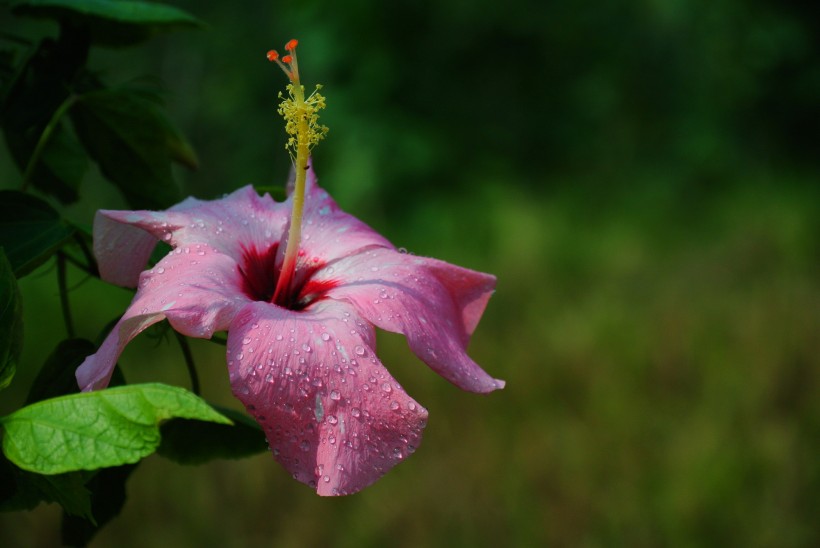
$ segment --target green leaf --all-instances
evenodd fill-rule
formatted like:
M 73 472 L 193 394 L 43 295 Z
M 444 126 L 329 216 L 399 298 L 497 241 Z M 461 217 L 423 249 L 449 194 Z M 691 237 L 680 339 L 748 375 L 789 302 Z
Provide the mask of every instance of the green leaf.
M 171 162 L 176 161 L 193 168 L 197 166 L 197 160 L 190 146 L 167 118 L 159 106 L 136 92 L 124 89 L 91 92 L 80 97 L 70 112 L 77 134 L 93 159 L 97 162 L 103 174 L 121 190 L 132 207 L 150 209 L 164 209 L 179 201 L 180 196 L 172 175 Z
M 44 262 L 73 234 L 73 230 L 50 205 L 38 198 L 16 191 L 0 191 L 0 246 L 4 247 L 14 273 L 18 278 L 27 274 Z
M 204 23 L 181 9 L 158 3 L 122 0 L 21 0 L 14 3 L 13 14 L 33 17 L 53 19 L 72 26 L 87 28 L 90 32 L 93 44 L 106 46 L 127 46 L 140 43 L 158 33 L 180 29 L 204 27 Z
M 246 415 L 233 410 L 220 408 L 219 411 L 233 421 L 233 425 L 214 424 L 184 419 L 175 419 L 161 425 L 162 441 L 157 450 L 159 455 L 181 464 L 199 464 L 216 459 L 237 459 L 268 451 L 266 436 L 256 422 Z
M 159 422 L 174 417 L 189 418 L 230 425 L 230 420 L 218 413 L 200 398 L 181 388 L 159 384 L 141 384 L 71 395 L 39 402 L 21 409 L 1 419 L 0 423 L 5 428 L 3 451 L 10 460 L 22 469 L 45 474 L 54 474 L 77 470 L 87 470 L 133 463 L 153 452 L 160 443 Z
M 22 347 L 22 333 L 23 329 L 22 310 L 22 304 L 16 280 L 13 274 L 11 265 L 7 259 L 3 248 L 0 246 L 0 389 L 7 388 L 14 376 Z
M 69 339 L 60 342 L 55 349 L 49 356 L 34 381 L 29 392 L 25 405 L 29 405 L 43 400 L 78 392 L 79 388 L 75 376 L 76 369 L 84 360 L 88 356 L 96 351 L 95 345 L 90 341 L 83 339 Z

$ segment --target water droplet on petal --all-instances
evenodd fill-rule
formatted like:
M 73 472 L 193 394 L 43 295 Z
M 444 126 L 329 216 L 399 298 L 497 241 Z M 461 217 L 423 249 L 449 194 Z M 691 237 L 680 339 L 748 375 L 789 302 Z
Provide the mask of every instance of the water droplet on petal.
M 328 333 L 325 332 L 321 334 L 321 339 L 324 341 L 329 341 L 331 337 L 330 336 Z
M 359 356 L 364 356 L 366 352 L 365 348 L 361 345 L 357 345 L 354 349 L 354 352 Z
M 392 388 L 389 383 L 386 382 L 381 385 L 381 389 L 385 392 L 388 393 L 392 392 Z
M 340 392 L 337 390 L 332 390 L 330 393 L 330 398 L 335 401 L 339 401 L 341 398 Z

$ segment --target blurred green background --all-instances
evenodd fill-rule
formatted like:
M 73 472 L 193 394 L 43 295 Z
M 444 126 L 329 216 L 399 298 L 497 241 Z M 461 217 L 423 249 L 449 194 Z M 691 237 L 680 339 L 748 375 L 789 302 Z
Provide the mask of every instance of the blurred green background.
M 91 63 L 112 84 L 154 74 L 164 82 L 170 114 L 189 137 L 202 160 L 199 172 L 178 172 L 184 193 L 210 199 L 248 183 L 283 184 L 290 166 L 275 97 L 286 81 L 263 54 L 297 36 L 303 81 L 324 83 L 330 134 L 314 155 L 320 181 L 345 209 L 408 250 L 498 275 L 498 288 L 469 348 L 472 356 L 508 387 L 487 397 L 462 393 L 419 363 L 397 335 L 380 336 L 380 358 L 412 396 L 431 411 L 423 445 L 416 454 L 359 495 L 325 500 L 291 479 L 268 455 L 185 468 L 153 455 L 133 473 L 125 511 L 96 537 L 96 546 L 704 546 L 819 546 L 820 540 L 820 159 L 820 4 L 755 0 L 475 1 L 224 2 L 174 1 L 211 25 L 209 30 L 166 34 L 135 50 L 94 50 Z M 3 414 L 21 405 L 31 379 L 62 334 L 54 272 L 46 268 L 22 280 L 27 336 L 20 374 L 0 403 Z M 188 386 L 178 347 L 143 335 L 128 348 L 121 363 L 130 382 L 155 380 Z M 81 335 L 91 338 L 130 301 L 130 293 L 73 274 L 73 299 Z M 0 514 L 0 546 L 54 546 L 59 540 L 59 509 L 52 504 L 26 514 Z M 194 347 L 207 399 L 239 408 L 228 387 L 223 347 L 196 340 Z M 95 207 L 123 208 L 122 199 L 92 172 L 84 183 L 85 200 L 70 209 L 69 217 L 88 224 Z M 0 159 L 3 188 L 17 188 L 19 177 L 4 152 Z M 54 33 L 48 24 L 25 22 L 27 32 Z

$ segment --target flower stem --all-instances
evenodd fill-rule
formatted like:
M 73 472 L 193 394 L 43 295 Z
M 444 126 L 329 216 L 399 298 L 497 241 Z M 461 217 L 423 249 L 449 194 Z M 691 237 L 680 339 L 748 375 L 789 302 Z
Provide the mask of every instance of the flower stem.
M 66 256 L 62 253 L 57 253 L 57 269 L 59 293 L 62 312 L 67 334 L 69 338 L 74 338 L 75 334 L 68 296 L 66 264 Z
M 191 381 L 191 390 L 195 395 L 200 395 L 200 387 L 198 375 L 191 350 L 187 340 L 183 335 L 174 330 L 174 334 L 175 334 L 181 349 Z

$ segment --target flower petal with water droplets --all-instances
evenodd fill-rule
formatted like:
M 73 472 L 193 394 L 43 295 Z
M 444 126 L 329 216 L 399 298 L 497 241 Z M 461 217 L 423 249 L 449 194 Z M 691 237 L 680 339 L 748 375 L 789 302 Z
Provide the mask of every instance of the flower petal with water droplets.
M 451 266 L 451 271 L 445 268 L 446 263 L 399 253 L 388 249 L 374 248 L 333 263 L 333 272 L 329 274 L 327 268 L 317 271 L 313 279 L 320 283 L 326 279 L 335 279 L 338 283 L 326 293 L 328 298 L 351 302 L 362 316 L 380 328 L 405 335 L 412 351 L 439 374 L 463 389 L 481 393 L 486 393 L 504 387 L 504 381 L 493 379 L 466 354 L 466 344 L 491 293 L 495 280 L 492 276 Z M 464 285 L 462 289 L 455 288 L 460 284 Z
M 418 447 L 428 412 L 410 397 L 380 363 L 374 352 L 374 335 L 372 327 L 361 319 L 349 305 L 324 300 L 306 311 L 296 312 L 259 302 L 251 303 L 241 311 L 230 327 L 227 353 L 232 390 L 264 429 L 275 458 L 298 480 L 315 488 L 320 495 L 338 495 L 354 493 L 374 482 Z
M 168 318 L 175 330 L 191 337 L 209 338 L 214 332 L 227 329 L 234 316 L 249 300 L 239 289 L 238 271 L 236 263 L 229 257 L 204 244 L 198 244 L 175 249 L 153 267 L 140 276 L 138 290 L 131 304 L 95 354 L 90 356 L 81 364 L 76 373 L 78 383 L 83 390 L 99 389 L 107 386 L 114 367 L 124 347 L 137 335 L 152 324 Z

